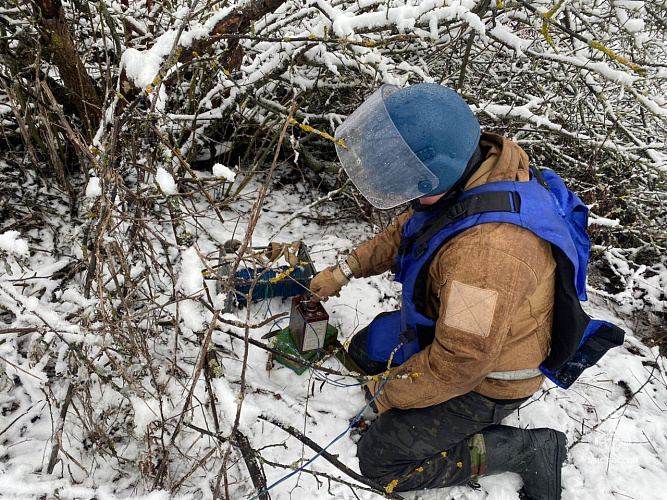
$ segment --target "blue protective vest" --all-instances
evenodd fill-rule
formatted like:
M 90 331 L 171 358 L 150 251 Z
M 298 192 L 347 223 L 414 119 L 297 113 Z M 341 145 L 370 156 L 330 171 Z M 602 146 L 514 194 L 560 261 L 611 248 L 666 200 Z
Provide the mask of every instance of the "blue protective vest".
M 528 182 L 505 181 L 486 184 L 463 193 L 454 204 L 432 212 L 417 212 L 404 224 L 401 245 L 395 264 L 396 279 L 403 285 L 401 310 L 379 316 L 369 325 L 367 345 L 370 360 L 385 362 L 391 358 L 393 363 L 400 364 L 433 341 L 436 321 L 424 315 L 426 272 L 433 257 L 446 241 L 463 231 L 479 224 L 495 222 L 511 223 L 526 228 L 539 237 L 551 243 L 557 265 L 556 294 L 552 348 L 550 354 L 540 367 L 541 371 L 560 386 L 569 387 L 585 368 L 593 365 L 607 350 L 623 341 L 623 331 L 607 322 L 590 319 L 581 307 L 580 300 L 586 300 L 586 275 L 591 243 L 586 233 L 588 209 L 575 194 L 568 190 L 559 176 L 550 170 L 545 170 Z

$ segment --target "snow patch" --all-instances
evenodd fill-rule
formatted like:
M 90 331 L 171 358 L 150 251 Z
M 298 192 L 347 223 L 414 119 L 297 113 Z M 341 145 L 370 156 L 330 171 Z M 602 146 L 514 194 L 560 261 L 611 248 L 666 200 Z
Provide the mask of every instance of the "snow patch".
M 190 297 L 180 302 L 180 313 L 182 324 L 193 331 L 199 331 L 204 327 L 207 315 L 204 314 L 203 308 L 198 302 L 198 298 L 202 292 L 204 287 L 204 281 L 202 273 L 202 265 L 201 260 L 197 252 L 194 248 L 190 248 L 182 253 L 181 270 L 177 284 L 178 288 L 185 296 Z
M 12 255 L 23 257 L 27 257 L 29 254 L 29 249 L 28 244 L 24 239 L 20 238 L 20 231 L 12 230 L 4 233 L 0 234 L 0 250 L 4 251 Z
M 217 378 L 211 381 L 220 409 L 220 413 L 223 417 L 224 426 L 221 430 L 223 433 L 231 431 L 236 416 L 239 399 L 237 390 L 231 386 L 228 380 L 224 378 Z M 262 412 L 261 408 L 251 402 L 251 397 L 245 396 L 243 403 L 239 423 L 239 429 L 248 436 L 251 432 L 251 426 L 257 422 L 257 419 Z
M 102 193 L 102 191 L 99 177 L 91 177 L 88 182 L 86 187 L 85 196 L 88 198 L 95 198 L 100 196 Z
M 626 30 L 630 33 L 637 33 L 643 30 L 645 25 L 644 21 L 641 19 L 631 19 L 626 22 L 624 26 Z
M 155 180 L 159 187 L 162 192 L 167 195 L 172 195 L 177 193 L 177 186 L 173 178 L 170 173 L 166 171 L 163 167 L 158 167 L 155 178 Z
M 143 89 L 152 84 L 159 72 L 162 63 L 165 57 L 169 55 L 174 42 L 176 38 L 176 30 L 170 30 L 159 37 L 156 43 L 149 49 L 145 51 L 140 51 L 133 48 L 126 49 L 121 58 L 121 68 L 124 69 L 128 78 L 133 81 L 136 86 Z
M 214 176 L 222 178 L 231 182 L 235 180 L 236 175 L 231 169 L 221 163 L 217 163 L 213 165 L 212 171 Z
M 146 434 L 148 425 L 155 420 L 159 420 L 161 415 L 158 401 L 154 399 L 149 398 L 131 397 L 130 400 L 134 410 L 134 427 L 137 434 L 142 436 Z
M 595 216 L 594 214 L 590 214 L 589 221 L 589 226 L 594 225 L 609 227 L 615 227 L 620 226 L 620 219 L 611 219 L 603 217 Z

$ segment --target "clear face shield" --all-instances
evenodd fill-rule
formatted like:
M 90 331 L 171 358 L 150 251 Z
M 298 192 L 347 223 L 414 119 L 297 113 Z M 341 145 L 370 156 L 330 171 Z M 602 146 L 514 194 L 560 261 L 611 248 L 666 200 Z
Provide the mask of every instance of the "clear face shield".
M 382 209 L 392 208 L 410 200 L 424 196 L 438 187 L 438 178 L 414 153 L 399 133 L 388 113 L 385 104 L 387 98 L 400 89 L 396 86 L 385 84 L 348 117 L 335 133 L 337 155 L 344 169 L 357 188 L 373 206 Z

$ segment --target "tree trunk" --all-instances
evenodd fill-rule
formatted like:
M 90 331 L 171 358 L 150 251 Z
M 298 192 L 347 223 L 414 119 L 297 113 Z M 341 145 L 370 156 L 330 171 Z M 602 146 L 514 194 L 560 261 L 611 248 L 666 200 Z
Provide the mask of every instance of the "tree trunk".
M 46 46 L 52 55 L 53 62 L 58 69 L 69 98 L 73 102 L 82 121 L 88 139 L 92 138 L 98 126 L 102 116 L 102 106 L 100 97 L 92 79 L 87 73 L 74 44 L 66 22 L 62 5 L 60 0 L 35 0 L 35 4 L 38 10 L 36 14 L 41 36 Z

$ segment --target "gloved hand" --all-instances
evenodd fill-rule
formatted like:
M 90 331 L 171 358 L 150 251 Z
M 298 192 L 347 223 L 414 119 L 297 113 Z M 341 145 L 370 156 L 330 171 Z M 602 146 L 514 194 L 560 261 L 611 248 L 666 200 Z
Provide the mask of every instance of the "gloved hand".
M 342 272 L 338 266 L 332 266 L 319 273 L 311 280 L 310 291 L 312 292 L 311 301 L 318 302 L 332 296 L 338 297 L 340 291 L 349 281 Z
M 361 389 L 367 402 L 371 400 L 374 395 L 383 387 L 384 380 L 373 381 L 373 380 L 361 386 Z M 382 393 L 380 392 L 371 403 L 370 406 L 374 413 L 380 415 L 389 410 L 390 408 L 384 401 L 382 397 Z

